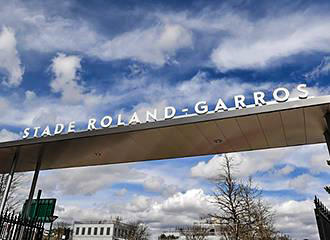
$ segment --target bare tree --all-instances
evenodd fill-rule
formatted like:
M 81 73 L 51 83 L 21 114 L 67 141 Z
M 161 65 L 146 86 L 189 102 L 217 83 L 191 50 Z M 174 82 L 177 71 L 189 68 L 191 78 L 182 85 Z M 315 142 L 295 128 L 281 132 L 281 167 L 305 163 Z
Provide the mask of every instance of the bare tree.
M 172 234 L 168 235 L 165 235 L 164 233 L 160 235 L 158 239 L 161 240 L 174 240 L 179 239 L 179 236 L 176 236 Z
M 292 238 L 288 235 L 282 234 L 278 234 L 276 240 L 292 240 Z
M 50 236 L 52 237 L 49 239 L 54 240 L 61 240 L 63 235 L 65 234 L 65 230 L 71 226 L 70 224 L 65 222 L 59 221 L 60 222 L 55 222 L 54 227 L 52 230 Z
M 237 178 L 235 174 L 236 168 L 236 164 L 234 159 L 224 154 L 224 160 L 221 164 L 221 173 L 215 183 L 216 190 L 214 191 L 213 202 L 218 208 L 216 212 L 209 215 L 212 222 L 220 225 L 220 233 L 228 240 L 246 240 L 279 239 L 279 235 L 273 226 L 274 218 L 274 213 L 269 205 L 266 204 L 262 199 L 262 192 L 253 182 L 251 177 L 247 180 Z
M 180 232 L 185 238 L 187 240 L 204 240 L 208 234 L 209 230 L 210 229 L 201 225 L 191 225 L 193 226 L 188 226 L 180 228 L 179 227 Z
M 19 173 L 15 174 L 12 181 L 10 190 L 8 196 L 6 207 L 6 210 L 10 211 L 17 210 L 23 202 L 23 200 L 21 196 L 19 196 L 19 190 L 22 186 L 22 182 L 24 175 L 23 173 Z M 0 174 L 0 201 L 2 201 L 7 183 L 9 175 L 7 174 Z
M 150 235 L 149 227 L 147 224 L 137 221 L 133 222 L 128 223 L 128 232 L 127 239 L 130 240 L 145 240 L 149 239 Z
M 213 198 L 214 199 L 213 203 L 218 207 L 218 212 L 210 214 L 211 219 L 221 226 L 221 231 L 225 238 L 231 240 L 233 239 L 238 240 L 240 236 L 244 234 L 244 224 L 242 221 L 242 217 L 247 214 L 245 211 L 243 204 L 242 191 L 241 185 L 238 181 L 233 174 L 233 159 L 225 155 L 225 161 L 221 163 L 222 171 L 219 176 L 215 183 L 216 190 L 214 191 Z

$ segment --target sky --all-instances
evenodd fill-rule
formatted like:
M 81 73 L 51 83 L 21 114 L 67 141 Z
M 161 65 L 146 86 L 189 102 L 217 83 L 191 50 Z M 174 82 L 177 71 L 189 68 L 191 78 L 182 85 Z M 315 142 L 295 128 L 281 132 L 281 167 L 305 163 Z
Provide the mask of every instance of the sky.
M 206 0 L 186 1 L 159 1 L 155 0 L 133 1 L 0 1 L 0 107 L 0 141 L 20 139 L 24 128 L 73 121 L 82 123 L 93 117 L 98 118 L 110 113 L 114 115 L 120 113 L 128 116 L 132 113 L 170 105 L 178 107 L 191 106 L 201 99 L 214 103 L 220 97 L 230 102 L 235 94 L 250 94 L 257 89 L 267 91 L 283 85 L 291 89 L 299 83 L 305 83 L 314 96 L 329 94 L 330 52 L 330 5 L 328 1 L 257 1 L 210 1 Z M 196 221 L 209 210 L 212 185 L 209 180 L 216 175 L 221 156 L 208 156 L 82 168 L 42 171 L 37 186 L 43 190 L 43 196 L 58 198 L 56 214 L 64 220 L 108 219 L 119 215 L 125 220 L 142 220 L 149 224 L 154 234 L 175 226 Z M 330 157 L 326 145 L 317 145 L 231 154 L 241 162 L 238 173 L 240 177 L 253 176 L 258 186 L 263 189 L 265 198 L 276 212 L 276 228 L 296 239 L 317 239 L 318 235 L 313 214 L 313 200 L 315 193 L 330 207 L 330 198 L 322 188 L 329 183 L 330 172 L 324 161 Z M 31 172 L 25 175 L 27 184 L 31 178 Z

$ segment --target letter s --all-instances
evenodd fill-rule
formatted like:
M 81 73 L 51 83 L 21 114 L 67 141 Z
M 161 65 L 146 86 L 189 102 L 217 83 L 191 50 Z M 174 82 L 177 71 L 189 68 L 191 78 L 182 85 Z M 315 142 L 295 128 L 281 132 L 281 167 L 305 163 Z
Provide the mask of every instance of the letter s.
M 297 90 L 301 93 L 303 94 L 299 94 L 299 99 L 306 99 L 308 97 L 309 93 L 307 89 L 306 90 L 307 85 L 305 84 L 300 84 L 297 86 Z
M 23 139 L 27 138 L 29 136 L 29 132 L 30 128 L 25 128 L 24 130 Z

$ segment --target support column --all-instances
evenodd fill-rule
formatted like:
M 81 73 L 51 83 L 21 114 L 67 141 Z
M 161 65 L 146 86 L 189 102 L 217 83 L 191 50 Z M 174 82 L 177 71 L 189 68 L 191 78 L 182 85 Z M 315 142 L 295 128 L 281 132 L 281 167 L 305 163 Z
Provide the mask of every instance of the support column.
M 324 137 L 325 135 L 326 143 L 328 148 L 328 152 L 330 155 L 330 130 L 329 132 L 330 126 L 330 113 L 326 113 L 324 117 L 325 117 L 327 125 L 327 128 L 325 132 L 324 133 Z M 330 186 L 326 186 L 325 188 L 324 186 L 325 191 L 330 194 Z M 327 160 L 327 164 L 330 165 L 330 160 Z
M 1 216 L 3 212 L 6 204 L 10 189 L 14 175 L 17 162 L 19 157 L 19 153 L 20 149 L 18 147 L 15 151 L 12 164 L 11 167 L 10 172 L 8 176 L 7 182 L 4 194 L 1 203 L 0 210 L 0 214 Z
M 326 113 L 324 117 L 326 121 L 327 125 L 327 128 L 325 132 L 324 133 L 324 134 L 326 141 L 329 153 L 330 153 L 330 131 L 329 133 L 330 125 L 330 113 Z
M 25 211 L 23 214 L 24 217 L 27 217 L 30 209 L 31 204 L 34 194 L 38 178 L 40 170 L 41 165 L 41 161 L 43 156 L 44 149 L 44 145 L 42 145 L 40 149 L 40 150 L 37 161 L 31 186 L 29 196 L 27 201 L 27 205 L 26 206 Z

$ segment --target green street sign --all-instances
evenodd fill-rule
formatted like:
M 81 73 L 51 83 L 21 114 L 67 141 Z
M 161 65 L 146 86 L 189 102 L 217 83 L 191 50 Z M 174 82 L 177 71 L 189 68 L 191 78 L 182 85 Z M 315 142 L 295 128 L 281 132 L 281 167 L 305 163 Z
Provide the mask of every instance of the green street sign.
M 52 222 L 54 218 L 53 214 L 54 214 L 55 207 L 56 203 L 56 199 L 51 198 L 49 199 L 40 199 L 37 203 L 37 199 L 33 199 L 31 203 L 31 205 L 28 214 L 27 213 L 28 218 L 40 220 L 44 222 Z M 27 204 L 28 201 L 26 200 L 23 207 L 22 213 L 26 212 Z

